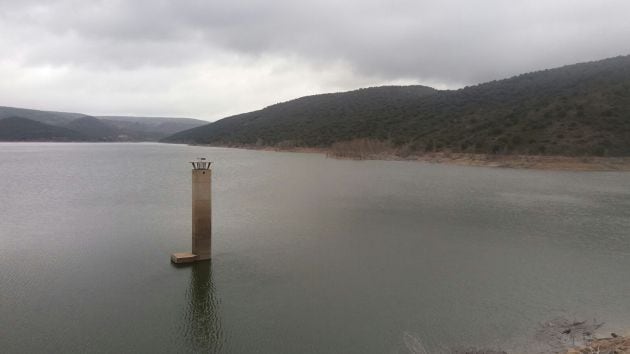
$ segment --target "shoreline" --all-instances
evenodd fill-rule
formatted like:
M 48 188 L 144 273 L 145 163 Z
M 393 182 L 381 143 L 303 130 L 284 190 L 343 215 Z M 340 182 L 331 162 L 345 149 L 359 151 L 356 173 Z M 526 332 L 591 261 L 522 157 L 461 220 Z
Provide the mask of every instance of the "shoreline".
M 263 146 L 230 146 L 195 144 L 188 144 L 195 146 L 219 147 L 261 151 L 284 152 L 311 153 L 323 154 L 327 157 L 343 160 L 372 160 L 420 162 L 482 167 L 563 171 L 598 171 L 602 172 L 623 171 L 630 171 L 630 157 L 601 157 L 587 156 L 581 157 L 537 155 L 498 155 L 438 152 L 421 154 L 412 154 L 404 157 L 390 152 L 384 152 L 360 155 L 354 155 L 343 156 L 336 154 L 329 148 L 315 148 L 299 147 L 287 148 Z
M 614 353 L 623 354 L 630 353 L 630 337 L 624 336 L 618 336 L 614 337 L 610 337 L 594 339 L 588 342 L 586 345 L 569 349 L 565 354 L 584 354 L 599 353 L 603 354 L 608 353 Z
M 339 154 L 331 148 L 301 147 L 278 147 L 247 145 L 220 145 L 198 144 L 152 141 L 122 141 L 118 142 L 90 141 L 2 141 L 1 143 L 95 143 L 103 144 L 112 143 L 139 143 L 180 144 L 186 145 L 278 152 L 289 152 L 322 154 L 327 157 L 342 160 L 404 161 L 468 166 L 500 168 L 580 172 L 630 172 L 630 157 L 563 156 L 547 155 L 502 155 L 438 152 L 434 152 L 402 156 L 394 151 L 379 151 L 371 153 L 355 152 L 348 154 Z

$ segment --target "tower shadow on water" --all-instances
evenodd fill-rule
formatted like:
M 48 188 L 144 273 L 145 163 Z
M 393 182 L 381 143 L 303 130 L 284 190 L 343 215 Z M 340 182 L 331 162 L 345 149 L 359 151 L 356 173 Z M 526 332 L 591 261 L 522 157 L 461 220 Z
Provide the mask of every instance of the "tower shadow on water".
M 216 295 L 212 274 L 212 265 L 210 260 L 205 262 L 196 262 L 190 265 L 191 274 L 190 283 L 186 296 L 187 300 L 187 308 L 185 314 L 183 333 L 192 350 L 196 352 L 219 352 L 223 346 L 225 339 L 221 325 L 220 317 L 218 312 L 219 308 L 219 301 Z

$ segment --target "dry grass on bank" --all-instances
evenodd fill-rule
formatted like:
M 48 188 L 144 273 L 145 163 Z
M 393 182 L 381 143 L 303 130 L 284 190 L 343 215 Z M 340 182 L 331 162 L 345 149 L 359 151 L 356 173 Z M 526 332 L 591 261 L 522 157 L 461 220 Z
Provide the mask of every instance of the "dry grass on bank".
M 363 160 L 384 160 L 415 161 L 472 166 L 495 167 L 526 169 L 576 171 L 630 171 L 630 157 L 596 157 L 586 156 L 582 157 L 564 156 L 530 155 L 486 154 L 442 152 L 420 152 L 412 150 L 409 146 L 395 147 L 388 142 L 371 139 L 357 139 L 350 141 L 334 143 L 330 148 L 316 147 L 303 147 L 292 144 L 279 144 L 275 146 L 249 145 L 207 145 L 211 146 L 256 150 L 309 153 L 320 153 L 332 158 Z
M 446 163 L 462 165 L 553 170 L 590 171 L 630 171 L 630 157 L 582 157 L 560 156 L 531 155 L 485 154 L 438 152 L 421 152 L 413 151 L 409 146 L 395 147 L 388 142 L 370 139 L 356 139 L 351 141 L 334 143 L 329 149 L 324 150 L 328 157 L 364 160 L 410 160 L 437 163 Z
M 402 155 L 401 149 L 396 149 L 388 142 L 371 139 L 356 139 L 354 140 L 334 143 L 327 152 L 327 155 L 332 157 L 356 159 L 374 159 L 385 158 Z

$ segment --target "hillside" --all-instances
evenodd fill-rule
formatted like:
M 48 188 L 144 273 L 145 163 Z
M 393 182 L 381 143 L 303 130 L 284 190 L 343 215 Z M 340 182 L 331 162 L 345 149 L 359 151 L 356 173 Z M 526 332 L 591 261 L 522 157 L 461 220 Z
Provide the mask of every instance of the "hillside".
M 175 142 L 238 146 L 249 145 L 315 147 L 329 147 L 336 143 L 365 138 L 380 141 L 407 152 L 431 152 L 442 151 L 490 154 L 515 154 L 625 156 L 630 155 L 630 55 L 530 73 L 456 90 L 439 91 L 420 86 L 398 87 L 379 87 L 342 93 L 310 96 L 274 105 L 261 110 L 229 117 L 207 125 L 178 133 L 166 138 L 165 142 Z
M 378 128 L 380 119 L 372 119 L 369 115 L 387 116 L 427 95 L 435 94 L 436 90 L 425 86 L 399 86 L 395 87 L 374 87 L 347 92 L 316 95 L 299 98 L 288 102 L 276 104 L 260 110 L 229 117 L 207 125 L 178 133 L 163 141 L 171 142 L 204 143 L 226 145 L 251 144 L 268 145 L 326 146 L 335 141 L 352 139 L 360 136 L 355 129 L 365 129 Z
M 119 140 L 119 135 L 123 134 L 112 126 L 94 117 L 86 116 L 73 120 L 64 126 L 77 132 L 91 140 L 98 141 L 114 141 Z
M 89 139 L 75 131 L 66 128 L 54 126 L 46 124 L 26 118 L 18 117 L 9 117 L 0 119 L 0 141 L 84 141 Z
M 60 112 L 52 111 L 46 111 L 12 107 L 0 106 L 0 119 L 11 117 L 19 117 L 26 118 L 43 123 L 53 125 L 62 126 L 78 118 L 84 117 L 86 115 L 79 113 Z
M 201 126 L 209 122 L 196 119 L 188 118 L 147 117 L 119 116 L 98 116 L 97 118 L 106 123 L 123 131 L 127 134 L 131 136 L 146 140 L 158 140 L 181 131 Z
M 80 133 L 81 139 L 87 139 L 93 141 L 156 141 L 177 132 L 207 124 L 206 121 L 188 118 L 137 117 L 129 116 L 118 116 L 96 117 L 78 113 L 47 111 L 0 106 L 0 119 L 12 117 L 18 117 L 25 118 L 48 125 L 70 129 Z

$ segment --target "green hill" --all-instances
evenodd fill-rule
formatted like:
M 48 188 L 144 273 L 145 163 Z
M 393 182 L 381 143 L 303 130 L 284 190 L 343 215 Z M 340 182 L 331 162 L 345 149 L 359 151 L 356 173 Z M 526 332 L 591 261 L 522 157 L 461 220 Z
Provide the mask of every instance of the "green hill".
M 378 128 L 380 117 L 395 112 L 425 96 L 435 94 L 436 90 L 427 86 L 370 87 L 348 92 L 316 95 L 299 98 L 288 102 L 276 104 L 261 110 L 229 117 L 201 127 L 184 131 L 168 137 L 163 141 L 172 142 L 201 143 L 235 145 L 241 144 L 286 145 L 311 146 L 326 146 L 338 140 L 351 139 L 359 136 L 357 129 L 365 129 Z
M 121 132 L 110 125 L 94 117 L 88 116 L 83 116 L 85 117 L 77 118 L 64 126 L 79 133 L 93 141 L 116 141 L 121 133 Z
M 439 91 L 420 86 L 398 87 L 379 87 L 341 93 L 310 96 L 270 106 L 261 110 L 229 117 L 207 125 L 178 133 L 168 137 L 163 141 L 237 146 L 242 145 L 327 147 L 335 143 L 361 139 L 374 139 L 413 152 L 437 151 L 506 154 L 587 155 L 630 156 L 630 55 L 603 60 L 530 73 L 456 90 Z
M 82 133 L 82 139 L 87 138 L 93 141 L 155 141 L 178 132 L 207 124 L 206 121 L 188 118 L 148 117 L 120 116 L 112 116 L 94 117 L 79 113 L 75 113 L 35 110 L 21 108 L 0 106 L 0 119 L 12 117 L 21 117 L 49 125 L 68 128 Z
M 29 119 L 20 117 L 9 117 L 0 119 L 0 141 L 84 141 L 89 140 L 87 137 L 75 131 L 66 128 L 49 125 Z
M 79 113 L 60 112 L 52 111 L 46 111 L 12 107 L 0 106 L 0 119 L 11 117 L 20 117 L 29 119 L 51 125 L 62 126 L 78 118 L 84 117 L 86 115 Z
M 107 124 L 116 128 L 134 140 L 151 140 L 155 141 L 181 131 L 201 126 L 209 122 L 196 119 L 186 118 L 150 117 L 116 116 L 98 116 L 97 118 Z

